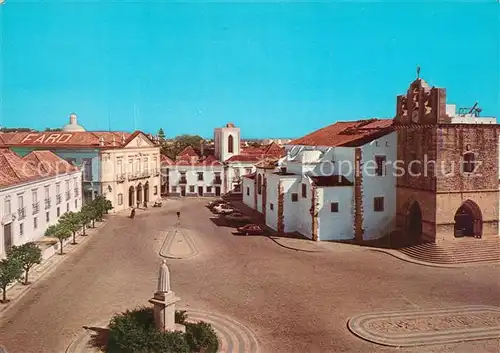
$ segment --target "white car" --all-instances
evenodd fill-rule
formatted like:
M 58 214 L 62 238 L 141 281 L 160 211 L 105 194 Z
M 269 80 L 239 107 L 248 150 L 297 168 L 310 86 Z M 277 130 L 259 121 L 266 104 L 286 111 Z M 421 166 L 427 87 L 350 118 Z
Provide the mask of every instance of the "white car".
M 234 212 L 234 209 L 233 209 L 229 206 L 226 204 L 222 204 L 217 206 L 213 209 L 215 213 L 222 214 L 229 214 Z

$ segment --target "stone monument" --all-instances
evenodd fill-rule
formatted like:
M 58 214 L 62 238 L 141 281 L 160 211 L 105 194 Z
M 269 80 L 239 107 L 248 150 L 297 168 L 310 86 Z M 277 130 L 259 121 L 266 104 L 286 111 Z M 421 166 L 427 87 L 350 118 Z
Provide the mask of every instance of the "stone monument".
M 159 272 L 157 291 L 155 292 L 153 297 L 148 301 L 154 305 L 154 316 L 157 329 L 167 331 L 185 331 L 185 327 L 175 323 L 175 303 L 180 300 L 170 288 L 170 275 L 166 260 L 163 260 Z

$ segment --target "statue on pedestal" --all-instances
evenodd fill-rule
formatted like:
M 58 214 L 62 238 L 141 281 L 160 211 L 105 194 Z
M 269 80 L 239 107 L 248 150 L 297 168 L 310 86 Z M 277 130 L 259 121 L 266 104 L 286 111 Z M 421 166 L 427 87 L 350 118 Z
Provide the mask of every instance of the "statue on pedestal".
M 159 272 L 157 291 L 155 292 L 153 297 L 148 301 L 154 305 L 154 314 L 156 327 L 160 330 L 171 331 L 185 331 L 184 326 L 175 323 L 175 303 L 180 300 L 171 289 L 170 284 L 170 273 L 165 259 L 162 261 Z

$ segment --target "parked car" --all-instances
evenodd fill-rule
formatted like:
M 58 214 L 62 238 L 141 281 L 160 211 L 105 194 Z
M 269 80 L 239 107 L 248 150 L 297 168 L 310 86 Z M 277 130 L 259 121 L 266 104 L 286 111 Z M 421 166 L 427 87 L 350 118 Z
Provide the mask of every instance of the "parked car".
M 264 234 L 264 230 L 260 225 L 254 224 L 247 224 L 247 225 L 240 227 L 237 228 L 237 230 L 240 234 L 249 235 L 260 235 Z
M 229 206 L 230 205 L 225 204 L 221 204 L 219 205 L 214 207 L 213 210 L 215 213 L 222 214 L 229 214 L 234 212 L 234 209 Z
M 212 201 L 207 204 L 207 207 L 212 208 L 221 204 L 224 204 L 225 202 L 225 201 L 221 199 L 217 199 Z
M 241 223 L 249 223 L 251 220 L 251 218 L 241 213 L 237 212 L 233 212 L 232 214 L 226 216 L 226 218 L 229 222 L 230 221 Z

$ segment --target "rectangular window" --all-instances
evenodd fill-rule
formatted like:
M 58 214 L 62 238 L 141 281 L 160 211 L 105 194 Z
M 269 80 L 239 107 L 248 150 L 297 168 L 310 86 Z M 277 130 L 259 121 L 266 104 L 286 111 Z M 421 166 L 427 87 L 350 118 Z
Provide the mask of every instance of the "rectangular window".
M 50 221 L 50 214 L 47 210 L 46 215 L 46 222 L 49 223 Z
M 143 169 L 145 173 L 147 173 L 149 169 L 149 167 L 148 158 L 145 158 L 143 162 Z
M 298 200 L 298 195 L 297 193 L 293 193 L 292 192 L 291 197 L 292 202 L 297 202 Z
M 247 196 L 251 195 L 250 194 L 250 189 L 251 188 L 247 187 L 246 192 Z
M 117 195 L 117 199 L 118 205 L 122 205 L 123 203 L 123 194 L 121 193 Z
M 189 186 L 189 191 L 190 193 L 194 193 L 195 191 L 195 187 L 192 185 Z
M 57 209 L 56 216 L 59 217 L 60 217 L 60 207 L 57 207 Z
M 384 197 L 375 197 L 374 200 L 374 211 L 377 212 L 383 212 L 384 210 Z
M 67 209 L 66 207 L 67 211 L 65 212 L 69 212 L 70 211 L 70 207 L 68 202 L 67 205 Z
M 23 195 L 18 195 L 18 209 L 22 209 L 24 206 L 24 199 Z
M 4 202 L 4 214 L 7 215 L 11 214 L 12 213 L 11 208 L 11 202 L 10 198 L 6 198 Z
M 204 179 L 203 174 L 203 172 L 199 172 L 197 173 L 198 175 L 198 179 L 196 180 L 201 181 L 205 180 Z
M 212 187 L 211 186 L 207 186 L 206 188 L 206 192 L 209 193 L 213 192 L 212 191 Z
M 38 190 L 32 190 L 32 203 L 35 204 L 38 202 L 37 191 Z
M 384 156 L 375 156 L 376 168 L 376 176 L 384 176 L 385 174 L 386 157 Z
M 37 221 L 37 217 L 34 217 L 33 222 L 33 228 L 36 229 L 37 229 L 38 226 Z
M 338 202 L 332 202 L 331 205 L 331 212 L 339 212 L 339 206 Z
M 123 169 L 122 160 L 117 160 L 117 172 L 119 176 L 120 174 L 120 177 L 123 173 Z
M 60 193 L 60 183 L 56 183 L 56 194 L 59 195 Z
M 23 236 L 24 232 L 24 225 L 25 224 L 21 223 L 19 225 L 19 235 L 22 236 Z
M 50 190 L 49 186 L 46 186 L 44 187 L 45 191 L 45 199 L 49 199 L 50 197 Z
M 128 166 L 128 172 L 129 174 L 133 174 L 134 170 L 133 165 L 133 160 L 131 159 L 129 159 Z
M 66 183 L 65 187 L 66 185 L 66 190 L 64 191 L 69 192 L 70 188 L 70 181 L 68 180 L 66 180 L 65 185 Z
M 303 198 L 307 198 L 307 185 L 303 183 L 302 186 L 302 196 Z
M 79 200 L 75 199 L 75 210 L 79 209 L 78 208 L 78 201 Z
M 92 163 L 92 159 L 90 158 L 86 158 L 82 159 L 84 170 L 84 180 L 87 181 L 91 181 L 93 178 Z
M 273 210 L 273 203 L 270 203 L 270 210 Z
M 158 186 L 154 186 L 154 195 L 157 195 L 158 193 Z

